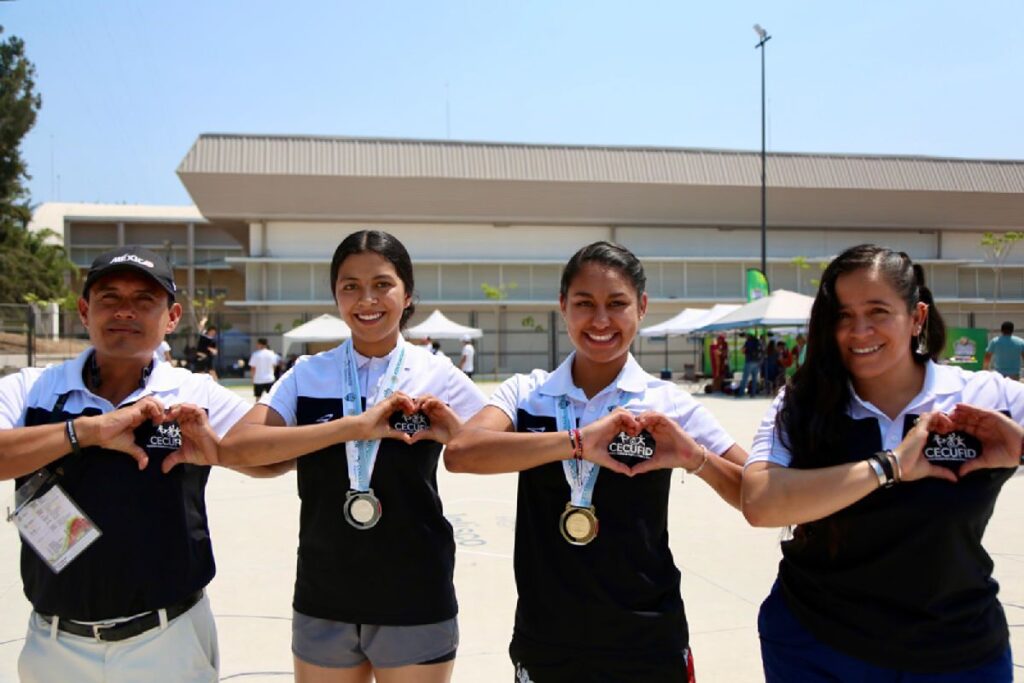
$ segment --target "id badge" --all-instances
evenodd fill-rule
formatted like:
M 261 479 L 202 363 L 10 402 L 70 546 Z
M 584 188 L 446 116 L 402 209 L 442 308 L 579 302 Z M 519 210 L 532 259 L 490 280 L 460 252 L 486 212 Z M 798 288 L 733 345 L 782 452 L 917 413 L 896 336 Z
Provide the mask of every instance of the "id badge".
M 22 537 L 51 569 L 57 574 L 100 537 L 102 533 L 66 493 L 49 471 L 43 470 L 36 473 L 16 491 L 13 510 L 8 506 L 7 520 L 14 523 Z

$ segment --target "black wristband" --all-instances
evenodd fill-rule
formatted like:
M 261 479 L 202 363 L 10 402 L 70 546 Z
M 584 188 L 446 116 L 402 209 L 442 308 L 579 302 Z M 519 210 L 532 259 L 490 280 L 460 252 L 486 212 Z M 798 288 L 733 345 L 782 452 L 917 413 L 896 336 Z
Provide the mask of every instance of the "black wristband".
M 68 419 L 65 423 L 65 432 L 72 449 L 72 453 L 77 455 L 81 452 L 81 448 L 73 422 L 73 419 Z
M 892 464 L 888 457 L 886 451 L 875 453 L 872 457 L 881 467 L 885 475 L 886 480 L 882 487 L 888 488 L 894 485 L 896 481 L 895 474 Z

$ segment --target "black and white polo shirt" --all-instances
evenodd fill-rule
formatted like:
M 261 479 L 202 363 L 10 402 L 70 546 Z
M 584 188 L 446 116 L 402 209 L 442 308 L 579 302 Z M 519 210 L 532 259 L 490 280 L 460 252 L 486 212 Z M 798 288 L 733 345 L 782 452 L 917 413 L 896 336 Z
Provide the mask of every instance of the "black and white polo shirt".
M 657 471 L 629 478 L 603 469 L 598 476 L 592 501 L 600 523 L 596 539 L 584 547 L 567 544 L 557 525 L 571 494 L 560 461 L 520 472 L 519 479 L 514 563 L 519 597 L 513 647 L 548 652 L 551 648 L 634 656 L 640 653 L 678 652 L 688 646 L 688 630 L 679 589 L 680 577 L 668 545 L 667 520 L 671 470 Z M 735 442 L 704 407 L 676 386 L 648 375 L 631 356 L 614 382 L 589 400 L 572 379 L 573 353 L 553 373 L 540 370 L 510 378 L 494 393 L 489 403 L 506 413 L 518 432 L 556 431 L 557 397 L 568 396 L 581 427 L 601 417 L 618 404 L 635 414 L 656 410 L 673 419 L 712 454 L 724 454 Z M 621 390 L 627 398 L 624 404 L 619 400 Z
M 452 527 L 444 517 L 435 472 L 442 444 L 424 441 L 411 446 L 387 438 L 381 444 L 370 483 L 384 511 L 380 523 L 368 530 L 356 530 L 344 520 L 342 509 L 350 486 L 344 442 L 297 459 L 299 493 L 301 501 L 299 549 L 294 609 L 307 616 L 361 624 L 408 625 L 435 623 L 455 617 L 457 610 L 453 581 L 455 547 Z M 344 359 L 340 346 L 327 352 L 301 358 L 260 401 L 277 412 L 291 426 L 336 420 L 343 415 Z M 408 344 L 396 389 L 415 397 L 431 394 L 444 401 L 465 421 L 484 406 L 484 395 L 447 357 L 433 355 L 424 349 Z M 393 353 L 383 358 L 368 358 L 356 353 L 364 408 L 368 386 L 374 391 L 382 380 Z
M 968 669 L 981 665 L 1008 647 L 1008 629 L 992 574 L 993 562 L 980 543 L 1000 490 L 1017 468 L 976 470 L 954 484 L 932 477 L 879 490 L 825 519 L 798 527 L 793 539 L 783 542 L 779 582 L 787 603 L 804 626 L 824 642 L 841 651 L 880 666 L 925 673 Z M 876 452 L 897 447 L 920 414 L 933 411 L 950 413 L 959 402 L 1000 411 L 1024 424 L 1024 385 L 991 372 L 973 372 L 928 362 L 922 390 L 893 420 L 854 392 L 844 422 L 846 449 L 832 460 L 837 463 L 857 462 Z M 769 408 L 756 435 L 749 462 L 768 461 L 787 468 L 793 459 L 775 429 L 776 415 L 785 398 L 782 393 Z M 956 470 L 963 461 L 976 456 L 980 445 L 971 436 L 954 432 L 947 436 L 932 434 L 925 448 L 926 457 Z
M 51 463 L 50 471 L 62 471 L 57 480 L 102 532 L 102 536 L 59 574 L 54 574 L 26 543 L 22 546 L 21 563 L 25 594 L 39 613 L 78 620 L 93 621 L 122 617 L 172 605 L 207 585 L 214 575 L 215 569 L 203 495 L 210 468 L 181 464 L 165 475 L 160 469 L 164 456 L 180 447 L 180 434 L 173 423 L 158 426 L 147 421 L 135 430 L 136 443 L 149 454 L 148 468 L 139 472 L 136 461 L 126 454 L 97 447 L 85 448 L 80 456 L 69 454 Z M 0 429 L 39 425 L 110 412 L 152 395 L 166 406 L 189 402 L 206 409 L 213 429 L 221 436 L 249 410 L 249 404 L 205 375 L 198 375 L 166 363 L 154 363 L 145 384 L 116 406 L 87 390 L 83 380 L 84 365 L 92 353 L 91 348 L 72 360 L 46 369 L 28 368 L 0 380 Z M 55 414 L 54 407 L 66 395 L 62 408 Z M 21 477 L 15 483 L 20 486 L 28 477 Z

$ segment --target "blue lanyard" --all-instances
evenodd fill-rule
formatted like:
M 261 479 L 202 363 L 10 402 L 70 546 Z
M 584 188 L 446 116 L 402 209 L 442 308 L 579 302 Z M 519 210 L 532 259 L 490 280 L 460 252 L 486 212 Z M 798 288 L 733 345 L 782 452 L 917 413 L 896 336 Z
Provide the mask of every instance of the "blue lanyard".
M 357 491 L 367 491 L 370 487 L 370 482 L 381 440 L 377 440 L 351 441 L 345 443 L 348 472 L 351 487 Z M 361 394 L 358 372 L 354 349 L 350 338 L 342 346 L 342 351 L 346 382 L 343 388 L 343 407 L 346 416 L 357 416 L 362 413 Z M 385 374 L 387 380 L 379 382 L 377 391 L 371 397 L 367 386 L 367 408 L 388 397 L 394 392 L 403 365 L 406 349 L 404 340 L 399 339 L 398 347 L 392 356 Z
M 590 507 L 600 467 L 592 462 L 570 458 L 562 461 L 563 469 L 568 484 L 570 488 L 570 501 L 573 506 L 580 507 Z M 559 431 L 566 431 L 575 428 L 577 424 L 572 403 L 567 394 L 555 398 L 557 427 Z M 629 401 L 629 394 L 619 389 L 616 399 L 608 405 L 607 413 L 624 405 Z

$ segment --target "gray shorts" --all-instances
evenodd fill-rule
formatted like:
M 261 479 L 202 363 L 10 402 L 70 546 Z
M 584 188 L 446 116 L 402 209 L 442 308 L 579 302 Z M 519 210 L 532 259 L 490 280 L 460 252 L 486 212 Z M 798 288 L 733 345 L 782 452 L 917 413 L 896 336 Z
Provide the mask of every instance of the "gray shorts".
M 458 646 L 459 634 L 456 618 L 432 624 L 409 626 L 387 626 L 346 623 L 312 617 L 293 611 L 292 634 L 292 651 L 297 658 L 312 665 L 330 668 L 354 668 L 369 660 L 375 668 L 387 668 L 437 663 L 453 659 Z

